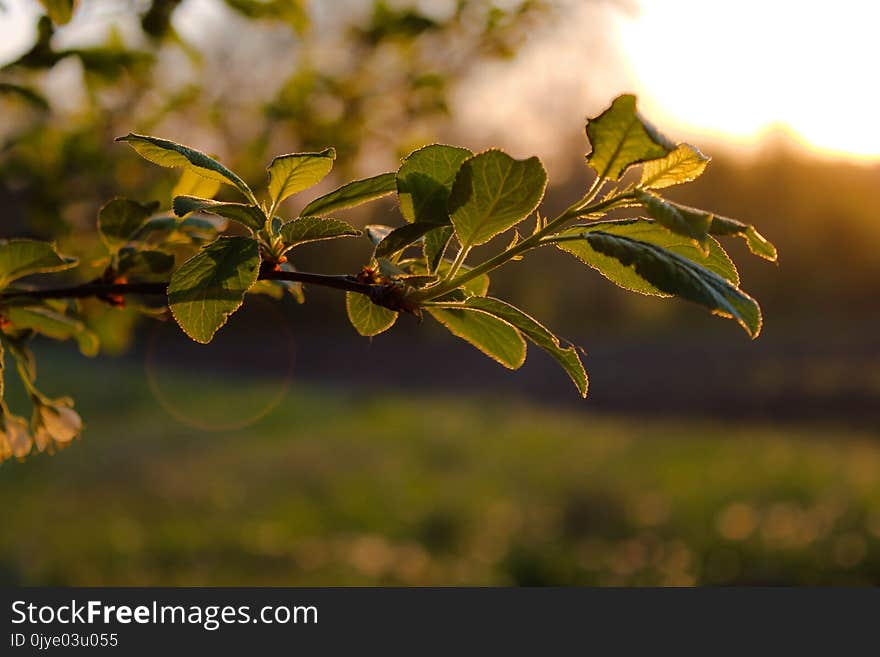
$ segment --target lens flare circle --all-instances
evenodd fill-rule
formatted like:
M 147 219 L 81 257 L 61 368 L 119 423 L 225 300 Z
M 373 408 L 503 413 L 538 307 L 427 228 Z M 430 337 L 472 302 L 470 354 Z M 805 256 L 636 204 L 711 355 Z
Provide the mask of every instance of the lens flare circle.
M 152 395 L 165 412 L 183 425 L 206 432 L 236 431 L 249 427 L 273 411 L 289 392 L 293 378 L 295 359 L 295 341 L 286 321 L 275 308 L 266 304 L 256 304 L 265 317 L 256 323 L 244 312 L 237 313 L 208 346 L 193 342 L 172 322 L 155 322 L 148 337 L 145 359 L 145 375 Z M 225 381 L 237 381 L 236 385 L 217 385 L 218 377 Z M 247 405 L 252 400 L 255 405 Z

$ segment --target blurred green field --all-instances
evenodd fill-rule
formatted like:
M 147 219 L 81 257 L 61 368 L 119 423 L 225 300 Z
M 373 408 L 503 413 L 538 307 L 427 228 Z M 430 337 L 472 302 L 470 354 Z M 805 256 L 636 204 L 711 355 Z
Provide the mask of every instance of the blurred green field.
M 173 420 L 155 399 L 140 367 L 106 361 L 87 364 L 57 356 L 43 361 L 41 379 L 50 391 L 63 392 L 77 372 L 78 405 L 88 424 L 84 439 L 53 457 L 42 456 L 0 467 L 0 582 L 32 585 L 403 585 L 574 584 L 880 584 L 880 443 L 875 435 L 819 426 L 723 425 L 706 421 L 638 420 L 540 408 L 520 399 L 442 397 L 331 390 L 292 385 L 277 408 L 248 428 L 215 432 L 199 431 Z M 164 393 L 187 395 L 181 405 L 192 418 L 209 411 L 231 420 L 247 416 L 279 385 L 217 374 L 193 379 L 177 373 L 161 382 Z

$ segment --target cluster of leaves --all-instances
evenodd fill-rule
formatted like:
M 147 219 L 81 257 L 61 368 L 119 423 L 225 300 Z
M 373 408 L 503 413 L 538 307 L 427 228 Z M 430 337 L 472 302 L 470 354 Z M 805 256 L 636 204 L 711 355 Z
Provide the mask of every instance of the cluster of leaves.
M 133 134 L 119 138 L 144 158 L 163 167 L 182 168 L 169 213 L 156 213 L 157 205 L 114 198 L 99 211 L 98 228 L 107 251 L 103 275 L 89 284 L 48 295 L 9 285 L 22 277 L 68 270 L 76 263 L 42 241 L 16 240 L 0 244 L 0 313 L 3 319 L 3 343 L 12 355 L 35 408 L 31 431 L 3 405 L 3 456 L 24 456 L 34 444 L 38 450 L 68 442 L 81 426 L 69 400 L 50 400 L 36 390 L 33 364 L 25 343 L 35 332 L 57 339 L 76 338 L 85 354 L 95 352 L 94 338 L 77 317 L 75 305 L 63 297 L 96 296 L 113 305 L 123 305 L 125 293 L 163 292 L 177 324 L 195 341 L 206 344 L 244 302 L 247 293 L 292 294 L 302 302 L 301 282 L 344 289 L 350 323 L 363 336 L 376 336 L 392 327 L 401 313 L 427 315 L 507 368 L 517 369 L 525 362 L 527 340 L 551 354 L 584 397 L 589 383 L 577 346 L 564 343 L 540 322 L 507 301 L 489 295 L 490 272 L 539 248 L 554 247 L 573 255 L 622 288 L 647 295 L 682 297 L 737 322 L 752 338 L 759 334 L 762 321 L 758 303 L 739 288 L 738 271 L 716 237 L 741 236 L 754 254 L 775 262 L 777 250 L 751 225 L 664 199 L 659 190 L 695 179 L 705 170 L 709 159 L 693 146 L 671 142 L 638 114 L 635 96 L 623 95 L 585 127 L 592 149 L 586 160 L 597 176 L 585 195 L 552 220 L 539 211 L 548 177 L 538 157 L 518 161 L 497 148 L 476 154 L 465 148 L 434 143 L 408 155 L 397 170 L 349 183 L 308 203 L 295 219 L 279 215 L 283 201 L 316 185 L 330 173 L 336 156 L 334 149 L 278 156 L 268 165 L 268 185 L 262 202 L 241 177 L 212 157 L 189 147 L 157 137 Z M 404 223 L 400 226 L 368 225 L 364 231 L 373 246 L 371 259 L 356 275 L 342 276 L 297 272 L 289 259 L 300 244 L 362 235 L 360 230 L 332 215 L 388 195 L 395 195 Z M 508 233 L 509 245 L 481 262 L 471 262 L 474 249 Z M 238 190 L 241 202 L 213 200 L 222 184 Z M 628 210 L 632 217 L 610 218 L 610 211 Z M 641 164 L 640 175 L 629 180 L 628 171 Z M 520 228 L 530 216 L 535 224 L 529 232 Z
M 94 334 L 77 318 L 71 302 L 63 300 L 37 300 L 17 295 L 16 280 L 36 274 L 60 272 L 75 267 L 78 260 L 60 255 L 52 244 L 35 240 L 19 239 L 0 242 L 0 287 L 5 294 L 0 312 L 0 391 L 0 461 L 12 457 L 24 458 L 35 447 L 39 452 L 64 446 L 81 432 L 82 422 L 69 398 L 51 399 L 40 391 L 36 384 L 36 369 L 34 357 L 28 345 L 31 338 L 38 333 L 57 340 L 76 339 L 82 352 L 89 355 L 97 354 L 98 343 Z M 11 412 L 4 398 L 5 379 L 3 373 L 7 353 L 11 356 L 17 373 L 32 404 L 31 422 Z

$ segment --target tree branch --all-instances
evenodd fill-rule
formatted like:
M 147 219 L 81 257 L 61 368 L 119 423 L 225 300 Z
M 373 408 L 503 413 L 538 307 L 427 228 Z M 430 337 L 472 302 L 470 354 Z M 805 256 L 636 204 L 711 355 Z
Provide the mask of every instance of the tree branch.
M 100 297 L 132 294 L 153 295 L 166 294 L 169 283 L 165 282 L 147 283 L 112 283 L 90 282 L 74 286 L 36 290 L 17 290 L 0 292 L 0 301 L 16 298 L 51 299 Z M 347 275 L 330 275 L 305 272 L 275 271 L 260 271 L 259 280 L 291 281 L 343 290 L 370 296 L 373 285 L 359 281 L 355 277 Z

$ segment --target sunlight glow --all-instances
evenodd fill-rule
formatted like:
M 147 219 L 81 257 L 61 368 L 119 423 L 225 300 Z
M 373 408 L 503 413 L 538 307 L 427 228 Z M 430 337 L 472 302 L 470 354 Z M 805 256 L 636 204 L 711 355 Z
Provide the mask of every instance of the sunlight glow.
M 639 0 L 640 12 L 617 17 L 618 41 L 637 91 L 642 95 L 642 111 L 662 126 L 671 125 L 684 131 L 753 144 L 772 129 L 789 132 L 811 149 L 827 154 L 880 160 L 880 86 L 877 82 L 876 66 L 880 59 L 880 40 L 876 34 L 880 18 L 880 3 L 862 0 L 839 0 L 833 2 L 774 0 L 742 0 L 734 3 L 699 0 Z

